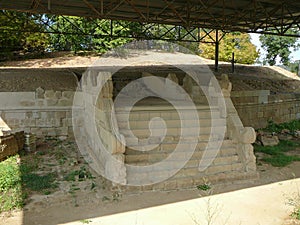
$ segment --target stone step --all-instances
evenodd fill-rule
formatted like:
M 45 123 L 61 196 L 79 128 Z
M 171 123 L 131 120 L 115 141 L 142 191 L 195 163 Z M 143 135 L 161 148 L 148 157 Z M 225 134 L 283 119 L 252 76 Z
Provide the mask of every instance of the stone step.
M 169 142 L 169 143 L 164 142 L 159 145 L 160 146 L 154 145 L 148 145 L 142 146 L 144 145 L 137 146 L 133 146 L 136 148 L 132 149 L 129 147 L 126 148 L 126 155 L 134 155 L 149 154 L 164 153 L 169 154 L 173 152 L 176 148 L 178 144 L 178 143 Z M 220 151 L 224 152 L 221 154 L 225 155 L 229 155 L 226 153 L 225 149 L 236 149 L 235 145 L 232 140 L 223 140 Z M 207 147 L 208 141 L 206 140 L 207 141 L 197 142 L 197 145 L 196 150 L 199 150 L 204 151 Z M 186 142 L 181 144 L 180 148 L 178 148 L 178 152 L 186 151 L 186 149 L 190 149 L 192 145 L 190 142 Z M 152 149 L 148 151 L 142 151 L 146 149 Z M 138 150 L 134 150 L 136 149 L 140 149 Z M 141 147 L 139 148 L 136 147 Z
M 143 147 L 154 146 L 163 143 L 177 143 L 180 139 L 179 135 L 175 136 L 169 136 L 165 135 L 167 136 L 162 140 L 162 137 L 153 137 L 149 138 L 149 136 L 131 137 L 125 136 L 126 146 L 131 147 L 138 146 L 142 148 Z M 201 132 L 199 136 L 192 136 L 182 137 L 182 142 L 191 143 L 198 142 L 196 143 L 203 142 L 207 141 L 206 142 L 211 139 L 212 141 L 215 140 L 223 140 L 221 139 L 225 136 L 217 133 L 211 134 L 202 134 Z
M 172 110 L 168 111 L 131 111 L 129 115 L 129 121 L 148 121 L 156 116 L 165 120 L 180 120 L 179 113 L 175 110 Z M 221 119 L 220 111 L 216 110 L 197 110 L 198 118 L 193 118 L 194 114 L 193 112 L 189 110 L 185 110 L 182 114 L 182 118 L 180 118 L 184 120 L 207 119 L 213 118 L 216 119 Z M 127 113 L 121 112 L 116 112 L 116 117 L 118 122 L 128 122 L 128 117 Z
M 189 183 L 192 182 L 192 183 L 196 181 L 200 182 L 205 180 L 206 176 L 212 177 L 211 176 L 227 174 L 228 173 L 240 173 L 240 171 L 243 171 L 243 164 L 239 162 L 235 162 L 237 163 L 232 163 L 228 165 L 213 165 L 213 164 L 207 168 L 203 173 L 203 171 L 199 171 L 198 167 L 190 168 L 183 168 L 180 170 L 174 175 L 170 177 L 170 171 L 166 170 L 162 171 L 155 171 L 147 172 L 141 171 L 140 173 L 136 173 L 131 175 L 131 171 L 129 169 L 127 178 L 129 183 L 133 183 L 139 180 L 154 180 L 152 181 L 158 180 L 161 178 L 169 177 L 168 182 L 172 182 L 173 181 L 177 183 L 178 183 L 182 184 L 177 186 L 182 187 L 183 184 L 179 181 L 184 180 Z M 189 184 L 187 187 L 191 187 Z
M 144 111 L 159 111 L 157 112 L 166 111 L 170 111 L 174 110 L 174 106 L 170 105 L 172 104 L 167 104 L 163 102 L 156 101 L 154 104 L 154 102 L 150 103 L 152 102 L 145 103 L 144 105 L 134 105 L 134 107 L 123 106 L 119 106 L 115 107 L 115 111 L 118 112 L 122 112 L 129 111 L 133 112 Z M 188 106 L 186 103 L 186 101 L 176 101 L 176 108 L 182 110 L 187 110 L 196 109 L 200 111 L 207 110 L 218 110 L 218 106 L 211 106 L 204 104 L 198 104 L 193 107 Z
M 125 161 L 127 164 L 134 165 L 142 166 L 145 165 L 150 165 L 161 161 L 166 159 L 170 155 L 165 153 L 157 154 L 152 153 L 152 154 L 129 155 L 125 155 Z M 235 150 L 232 155 L 225 156 L 222 156 L 219 151 L 216 157 L 213 162 L 213 165 L 217 166 L 218 165 L 226 165 L 239 162 L 239 158 Z M 196 152 L 186 164 L 185 167 L 187 168 L 191 168 L 198 167 L 201 159 L 202 159 L 203 155 L 203 151 L 199 152 Z M 179 152 L 181 153 L 174 153 L 174 156 L 178 156 L 177 160 L 168 160 L 167 164 L 171 164 L 169 168 L 172 168 L 172 163 L 181 162 L 180 159 L 187 157 L 185 153 L 183 152 Z M 233 152 L 233 148 L 229 150 Z
M 136 193 L 141 191 L 145 192 L 146 191 L 165 190 L 169 191 L 172 190 L 185 189 L 189 189 L 196 190 L 198 185 L 202 185 L 204 184 L 211 183 L 214 187 L 218 187 L 219 184 L 221 184 L 221 188 L 224 184 L 224 181 L 230 185 L 235 184 L 240 184 L 245 182 L 249 183 L 250 182 L 254 182 L 258 177 L 258 173 L 254 172 L 233 171 L 229 173 L 219 173 L 214 175 L 210 175 L 209 177 L 204 174 L 200 174 L 194 177 L 186 177 L 174 179 L 171 178 L 167 180 L 160 183 L 150 185 L 140 186 L 127 186 L 122 188 L 128 192 Z M 247 181 L 240 181 L 245 179 Z
M 199 126 L 200 128 L 205 127 L 209 127 L 213 125 L 216 126 L 221 126 L 226 125 L 226 120 L 224 119 L 214 119 L 213 124 L 210 118 L 206 118 L 204 119 L 195 120 L 191 119 L 186 119 L 184 122 L 183 127 L 197 127 Z M 118 121 L 118 125 L 121 130 L 124 129 L 129 129 L 133 130 L 138 129 L 148 129 L 150 124 L 150 120 L 144 120 L 146 121 L 140 120 L 136 120 L 138 121 Z M 181 126 L 181 121 L 179 120 L 175 120 L 169 119 L 171 120 L 164 120 L 164 122 L 167 128 L 180 128 Z M 158 123 L 154 122 L 155 123 L 150 125 L 154 127 L 154 128 L 158 128 L 162 126 Z
M 146 151 L 140 151 L 127 148 L 125 154 L 125 159 L 126 163 L 138 165 L 136 164 L 142 164 L 147 165 L 155 163 L 164 160 L 172 154 L 172 160 L 175 161 L 189 157 L 190 157 L 191 152 L 187 152 L 186 149 L 190 149 L 188 144 L 186 148 L 182 147 L 182 149 L 177 149 L 175 153 L 174 151 L 177 146 L 173 144 L 164 148 L 164 146 L 160 146 L 152 150 Z M 223 143 L 220 149 L 216 149 L 217 153 L 217 158 L 221 158 L 236 157 L 237 155 L 237 148 L 230 143 Z M 199 161 L 202 158 L 205 151 L 211 151 L 206 149 L 207 145 L 206 144 L 199 144 L 193 152 L 190 160 L 194 159 Z M 220 164 L 223 163 L 217 160 L 215 163 Z
M 167 138 L 168 137 L 172 136 L 177 137 L 175 136 L 181 137 L 179 136 L 188 137 L 194 137 L 205 134 L 210 134 L 212 131 L 212 127 L 198 127 L 180 128 L 167 128 L 165 129 L 152 127 L 151 132 L 152 130 L 152 136 L 154 136 L 166 133 Z M 147 129 L 130 129 L 132 130 L 125 129 L 121 129 L 119 130 L 122 135 L 124 135 L 125 138 L 130 136 L 131 133 L 137 137 L 140 138 L 146 138 L 150 136 L 151 134 L 150 129 L 146 128 Z M 185 132 L 182 135 L 181 132 Z M 214 128 L 217 129 L 217 127 Z

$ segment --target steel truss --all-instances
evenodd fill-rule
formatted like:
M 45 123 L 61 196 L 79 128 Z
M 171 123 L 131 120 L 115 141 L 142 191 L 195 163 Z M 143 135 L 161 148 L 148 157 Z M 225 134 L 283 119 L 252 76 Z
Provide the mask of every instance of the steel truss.
M 45 13 L 59 15 L 69 15 L 105 19 L 110 19 L 114 21 L 121 20 L 136 22 L 143 24 L 166 24 L 180 27 L 188 30 L 197 28 L 216 29 L 226 31 L 239 31 L 243 32 L 282 35 L 299 37 L 299 34 L 291 34 L 287 31 L 292 27 L 300 28 L 300 2 L 293 0 L 74 0 L 70 1 L 52 0 L 18 0 L 18 2 L 9 0 L 1 0 L 0 9 L 13 10 L 35 13 Z
M 223 38 L 226 32 L 222 32 L 221 37 L 217 39 L 212 35 L 213 29 L 204 29 L 196 27 L 192 27 L 188 28 L 177 25 L 172 25 L 147 23 L 127 22 L 116 20 L 109 20 L 109 27 L 102 25 L 108 21 L 106 20 L 90 20 L 87 27 L 82 27 L 82 24 L 78 24 L 76 21 L 72 20 L 65 16 L 61 16 L 59 21 L 55 21 L 52 16 L 49 16 L 37 14 L 28 14 L 27 21 L 34 21 L 39 26 L 34 26 L 34 29 L 25 25 L 29 23 L 19 24 L 17 20 L 6 11 L 0 11 L 0 13 L 6 17 L 10 24 L 15 25 L 18 27 L 23 26 L 18 32 L 45 33 L 65 35 L 86 36 L 97 38 L 107 37 L 112 39 L 117 38 L 128 38 L 140 40 L 162 40 L 174 42 L 190 42 L 215 43 Z M 65 24 L 69 24 L 71 26 L 68 32 L 64 31 Z M 131 30 L 129 29 L 134 26 L 134 30 L 127 32 L 125 36 L 121 30 Z M 3 32 L 4 29 L 0 28 Z

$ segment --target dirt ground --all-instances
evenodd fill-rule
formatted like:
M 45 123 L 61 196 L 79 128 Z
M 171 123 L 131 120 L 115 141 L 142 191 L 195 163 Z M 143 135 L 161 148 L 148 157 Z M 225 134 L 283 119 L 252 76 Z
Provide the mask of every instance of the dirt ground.
M 89 218 L 100 218 L 111 215 L 126 212 L 130 212 L 168 204 L 182 202 L 195 199 L 199 199 L 199 197 L 216 196 L 221 193 L 228 193 L 236 190 L 240 190 L 262 185 L 300 178 L 300 162 L 295 162 L 288 166 L 283 168 L 277 168 L 263 162 L 258 159 L 258 165 L 259 179 L 244 181 L 239 181 L 223 184 L 213 184 L 211 193 L 200 191 L 195 188 L 188 190 L 182 190 L 167 192 L 158 191 L 154 192 L 135 193 L 135 194 L 109 190 L 105 187 L 107 183 L 102 177 L 93 174 L 97 179 L 85 179 L 82 181 L 67 181 L 63 179 L 67 174 L 80 168 L 85 165 L 83 160 L 78 154 L 75 142 L 71 140 L 59 141 L 40 143 L 36 153 L 30 153 L 25 157 L 34 157 L 34 155 L 40 157 L 39 173 L 52 172 L 56 172 L 58 175 L 57 179 L 59 186 L 55 191 L 49 195 L 38 193 L 31 193 L 23 210 L 7 213 L 0 214 L 0 224 L 15 225 L 48 225 L 72 223 L 77 224 L 81 224 L 88 223 Z M 252 207 L 259 207 L 260 203 L 260 195 L 257 196 L 257 206 L 253 205 Z M 297 224 L 291 223 L 287 213 L 285 224 Z M 131 220 L 132 225 L 139 224 Z M 59 157 L 66 161 L 61 162 Z M 161 222 L 156 224 L 169 224 Z M 250 222 L 244 224 L 254 224 Z M 295 152 L 300 155 L 300 148 L 299 153 Z
M 100 58 L 104 66 L 109 66 L 122 65 L 125 59 L 110 56 L 106 57 L 94 56 L 73 56 L 66 53 L 62 53 L 52 58 L 34 59 L 15 61 L 0 62 L 0 91 L 33 91 L 40 87 L 46 90 L 54 89 L 59 91 L 68 90 L 76 90 L 78 75 L 82 74 L 88 67 L 96 64 Z M 217 76 L 224 73 L 229 74 L 229 78 L 233 85 L 233 91 L 252 90 L 269 90 L 273 93 L 300 93 L 300 78 L 295 74 L 275 66 L 270 67 L 266 66 L 255 66 L 241 65 L 237 64 L 235 67 L 235 73 L 231 74 L 231 65 L 228 63 L 220 62 L 219 68 L 219 72 L 214 72 L 214 61 L 201 58 L 190 57 L 184 54 L 178 53 L 142 52 L 144 53 L 135 55 L 129 60 L 134 61 L 134 57 L 142 57 L 146 55 L 147 59 L 152 58 L 157 62 L 163 62 L 170 57 L 174 58 L 174 65 L 181 63 L 183 58 L 190 64 L 205 64 L 209 66 L 211 70 Z

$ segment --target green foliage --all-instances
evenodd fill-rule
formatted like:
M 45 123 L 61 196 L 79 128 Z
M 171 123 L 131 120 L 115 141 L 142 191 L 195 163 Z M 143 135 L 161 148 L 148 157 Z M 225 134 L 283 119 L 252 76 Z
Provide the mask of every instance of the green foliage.
M 260 40 L 262 44 L 262 48 L 266 50 L 267 52 L 265 59 L 264 58 L 265 63 L 267 63 L 272 66 L 276 64 L 276 60 L 279 56 L 280 60 L 280 61 L 283 65 L 288 66 L 289 64 L 290 59 L 291 49 L 297 50 L 299 46 L 299 44 L 297 44 L 297 39 L 298 38 L 294 37 L 283 36 L 269 35 L 264 34 L 260 36 Z M 287 33 L 288 34 L 297 34 L 298 30 L 294 29 L 290 29 Z
M 300 157 L 296 156 L 286 155 L 286 152 L 293 150 L 295 150 L 300 145 L 298 143 L 290 141 L 287 141 L 281 140 L 279 144 L 276 146 L 266 146 L 254 145 L 254 148 L 255 152 L 261 152 L 267 154 L 268 156 L 263 158 L 262 160 L 266 162 L 271 164 L 273 166 L 278 167 L 282 167 L 286 166 L 295 161 L 300 161 Z
M 20 173 L 19 168 L 16 162 L 16 156 L 14 156 L 0 163 L 0 191 L 2 192 L 10 189 L 17 185 L 17 184 L 21 182 Z
M 300 220 L 300 208 L 298 208 L 293 211 L 291 216 L 294 218 L 298 220 Z
M 199 190 L 207 191 L 211 189 L 211 186 L 208 184 L 201 184 L 203 185 L 198 185 L 197 188 Z
M 51 174 L 39 175 L 35 173 L 38 168 L 38 164 L 40 161 L 39 156 L 27 158 L 26 162 L 22 162 L 19 166 L 18 161 L 19 155 L 8 158 L 8 159 L 0 163 L 0 213 L 4 211 L 9 211 L 14 209 L 21 208 L 24 204 L 25 200 L 27 196 L 27 192 L 34 191 L 46 194 L 50 194 L 52 189 L 56 188 L 55 179 L 55 174 Z
M 135 24 L 127 22 L 120 21 L 116 21 L 112 22 L 109 20 L 92 19 L 72 16 L 52 16 L 50 21 L 54 21 L 51 28 L 59 32 L 55 34 L 51 34 L 51 49 L 55 51 L 72 51 L 76 52 L 81 51 L 88 51 L 95 50 L 101 53 L 106 52 L 106 51 L 125 44 L 131 39 L 125 37 L 129 36 L 134 30 Z M 111 23 L 115 23 L 113 25 L 114 29 L 112 31 L 110 28 Z M 120 36 L 120 38 L 112 38 L 108 36 Z M 77 31 L 78 35 L 74 35 Z M 95 33 L 91 33 L 92 30 Z
M 87 170 L 85 166 L 82 166 L 79 170 L 75 170 L 66 175 L 64 179 L 67 181 L 74 181 L 79 180 L 77 181 L 82 181 L 86 179 L 94 179 L 94 178 L 91 173 Z
M 248 34 L 237 32 L 232 32 L 234 33 L 229 33 L 224 36 L 220 43 L 219 48 L 219 60 L 229 62 L 232 60 L 232 53 L 235 52 L 235 62 L 243 64 L 254 64 L 260 53 L 256 50 L 256 46 L 251 43 L 250 35 Z M 210 59 L 215 59 L 215 45 L 208 43 L 201 43 L 199 46 L 201 52 L 200 56 Z M 211 41 L 208 37 L 203 41 Z M 211 35 L 214 36 L 214 34 Z
M 81 223 L 84 224 L 88 224 L 93 221 L 85 219 L 84 220 L 80 220 Z
M 33 53 L 37 53 L 41 54 L 46 50 L 49 45 L 49 35 L 41 32 L 39 33 L 34 31 L 43 31 L 44 27 L 36 21 L 34 17 L 25 13 L 16 12 L 12 11 L 0 11 L 0 56 L 0 60 L 9 59 L 15 54 L 20 54 Z
M 278 124 L 274 123 L 274 121 L 270 120 L 269 119 L 267 127 L 263 129 L 263 130 L 271 132 L 279 133 L 283 130 L 286 129 L 290 131 L 293 134 L 296 130 L 300 130 L 300 120 L 292 120 L 294 121 Z
M 12 210 L 17 208 L 21 208 L 24 204 L 23 194 L 22 193 L 21 176 L 20 171 L 18 167 L 17 160 L 17 156 L 14 156 L 0 163 L 0 212 Z

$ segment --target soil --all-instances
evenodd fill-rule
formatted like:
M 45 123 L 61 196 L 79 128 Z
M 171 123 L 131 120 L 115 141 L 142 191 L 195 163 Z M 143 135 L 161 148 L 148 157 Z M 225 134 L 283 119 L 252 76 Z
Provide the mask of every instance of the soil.
M 64 141 L 54 140 L 40 140 L 36 152 L 31 152 L 21 158 L 21 162 L 38 157 L 40 162 L 39 169 L 39 174 L 54 173 L 58 174 L 56 180 L 59 185 L 49 196 L 43 193 L 29 192 L 29 197 L 23 210 L 0 214 L 0 224 L 15 225 L 46 225 L 63 224 L 76 221 L 74 224 L 83 224 L 87 218 L 101 217 L 119 213 L 126 212 L 173 203 L 199 198 L 199 195 L 206 196 L 206 194 L 196 188 L 185 190 L 181 190 L 168 192 L 164 191 L 137 193 L 129 193 L 108 189 L 108 182 L 100 176 L 91 172 L 95 178 L 91 179 L 84 177 L 81 182 L 76 175 L 73 181 L 68 181 L 65 179 L 68 174 L 79 170 L 83 167 L 88 168 L 78 151 L 74 140 L 69 139 Z M 265 163 L 260 160 L 261 155 L 257 154 L 258 162 L 257 170 L 259 173 L 259 179 L 212 185 L 212 190 L 209 195 L 214 196 L 221 193 L 227 193 L 236 190 L 278 182 L 286 180 L 295 179 L 300 177 L 300 162 L 295 162 L 283 168 L 277 168 Z M 285 224 L 298 224 L 289 218 L 289 214 L 286 214 Z M 300 148 L 292 153 L 300 155 Z M 259 207 L 259 196 L 257 196 L 257 205 L 252 207 Z M 245 224 L 253 224 L 251 223 L 242 223 Z
M 53 89 L 58 90 L 76 90 L 77 85 L 77 81 L 81 74 L 90 66 L 94 65 L 101 57 L 102 66 L 111 66 L 120 65 L 124 62 L 123 58 L 114 57 L 109 55 L 104 57 L 96 56 L 73 56 L 67 53 L 61 53 L 55 56 L 57 57 L 47 58 L 0 62 L 0 91 L 33 91 L 40 87 L 49 90 Z M 300 77 L 295 74 L 285 70 L 283 68 L 274 66 L 252 66 L 236 64 L 234 73 L 231 73 L 231 65 L 228 63 L 220 62 L 219 68 L 219 72 L 213 72 L 217 76 L 224 73 L 228 74 L 229 78 L 233 85 L 233 91 L 254 90 L 269 90 L 273 93 L 300 93 Z M 180 61 L 173 62 L 179 65 L 184 57 L 189 64 L 206 64 L 210 67 L 211 71 L 214 71 L 214 61 L 200 58 L 196 62 L 194 57 L 190 58 L 183 54 L 177 53 L 175 59 Z M 148 60 L 149 56 L 158 61 L 163 62 L 167 58 L 173 57 L 175 55 L 170 53 L 146 52 L 142 54 L 133 55 L 128 57 L 133 63 L 134 57 L 146 55 Z

